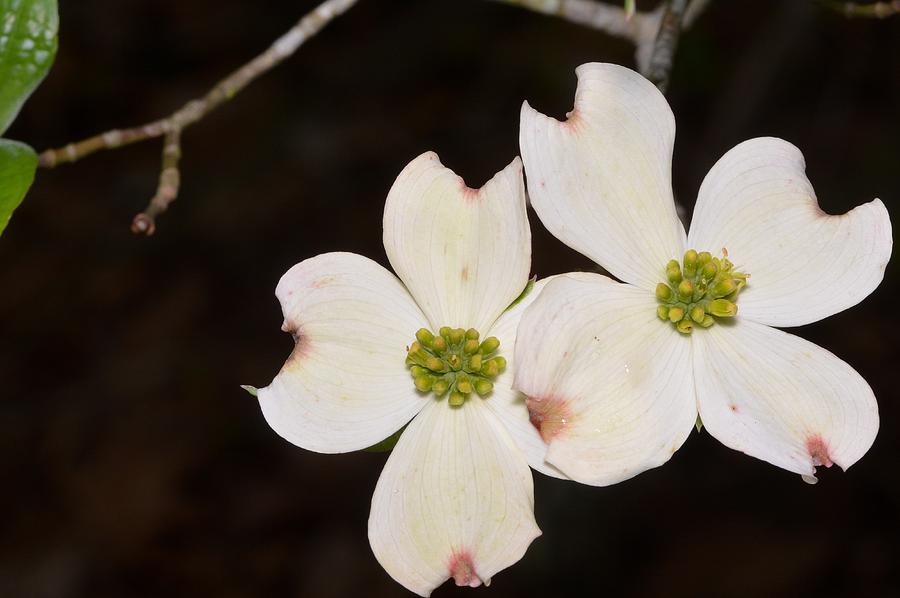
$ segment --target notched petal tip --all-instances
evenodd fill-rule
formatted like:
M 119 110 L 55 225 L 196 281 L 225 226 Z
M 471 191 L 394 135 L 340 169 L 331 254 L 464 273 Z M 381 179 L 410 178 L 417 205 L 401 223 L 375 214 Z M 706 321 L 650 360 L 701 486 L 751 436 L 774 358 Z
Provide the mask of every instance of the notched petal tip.
M 301 329 L 300 325 L 285 318 L 281 327 L 282 331 L 290 334 L 295 343 L 295 344 L 299 344 L 303 336 L 301 333 Z
M 462 176 L 458 174 L 451 168 L 444 164 L 437 153 L 433 151 L 429 151 L 420 155 L 411 161 L 398 176 L 398 180 L 406 174 L 419 171 L 423 167 L 437 167 L 449 177 L 455 178 L 460 187 L 463 199 L 471 202 L 481 198 L 484 193 L 494 186 L 506 183 L 515 185 L 524 180 L 522 176 L 523 166 L 521 159 L 518 155 L 507 165 L 495 174 L 480 187 L 470 187 Z M 524 182 L 520 185 L 524 188 Z
M 673 115 L 665 99 L 653 85 L 634 71 L 608 64 L 590 63 L 577 68 L 578 82 L 572 110 L 561 120 L 536 112 L 526 104 L 521 113 L 520 146 L 530 186 L 531 204 L 548 231 L 564 243 L 591 259 L 623 281 L 648 289 L 655 288 L 661 264 L 684 251 L 684 229 L 676 214 L 671 189 L 671 162 L 675 128 Z
M 303 357 L 311 353 L 311 348 L 307 337 L 301 334 L 297 328 L 284 331 L 290 333 L 294 342 L 294 347 L 285 362 L 281 370 L 282 372 L 294 369 Z
M 434 328 L 446 325 L 464 325 L 481 330 L 486 329 L 526 285 L 530 264 L 530 230 L 528 226 L 522 162 L 517 157 L 478 189 L 469 187 L 463 178 L 439 162 L 436 154 L 428 153 L 414 160 L 400 173 L 388 194 L 383 219 L 383 240 L 389 261 Z
M 393 274 L 372 260 L 352 253 L 334 252 L 309 258 L 294 266 L 282 277 L 275 290 L 283 313 L 283 330 L 291 334 L 295 342 L 288 358 L 269 386 L 259 389 L 258 399 L 265 419 L 275 432 L 290 442 L 308 450 L 325 453 L 340 453 L 363 449 L 389 436 L 411 419 L 422 407 L 422 401 L 410 383 L 408 371 L 404 368 L 402 347 L 409 342 L 409 333 L 427 324 L 427 320 L 404 287 Z
M 828 446 L 820 434 L 814 434 L 807 439 L 806 446 L 814 467 L 823 466 L 829 468 L 834 464 L 830 456 Z
M 482 580 L 477 574 L 471 557 L 467 551 L 452 554 L 449 565 L 450 577 L 452 577 L 456 585 L 462 587 L 479 587 L 483 583 L 489 586 L 489 580 Z
M 509 164 L 495 174 L 479 188 L 470 188 L 460 176 L 459 179 L 462 186 L 465 200 L 470 201 L 480 201 L 497 187 L 506 187 L 505 193 L 521 198 L 523 206 L 525 202 L 524 186 L 523 167 L 520 157 L 516 156 Z
M 488 585 L 492 576 L 519 561 L 540 531 L 534 520 L 533 483 L 528 464 L 505 431 L 504 424 L 492 414 L 482 401 L 469 400 L 453 412 L 439 403 L 431 403 L 409 424 L 387 461 L 375 489 L 369 520 L 369 540 L 375 557 L 393 579 L 419 595 L 426 596 L 450 579 L 460 586 Z
M 507 186 L 507 193 L 521 198 L 523 206 L 525 203 L 525 199 L 523 169 L 521 158 L 517 155 L 509 164 L 495 174 L 486 182 L 481 187 L 473 188 L 467 185 L 462 177 L 458 177 L 463 189 L 464 199 L 468 201 L 475 201 L 480 200 L 497 187 Z
M 526 397 L 526 403 L 529 414 L 529 421 L 538 431 L 544 441 L 548 444 L 566 428 L 571 417 L 570 410 L 566 401 L 555 397 L 541 398 Z
M 812 485 L 816 484 L 818 480 L 815 474 L 817 467 L 823 466 L 829 469 L 834 463 L 830 454 L 830 450 L 827 443 L 820 434 L 812 434 L 807 438 L 806 445 L 806 449 L 810 457 L 812 473 L 801 475 L 801 479 L 805 482 Z
M 715 248 L 726 245 L 743 271 L 753 273 L 753 280 L 741 302 L 742 315 L 748 319 L 778 327 L 799 326 L 819 320 L 854 306 L 881 284 L 892 248 L 890 218 L 882 203 L 876 199 L 837 215 L 822 210 L 808 175 L 803 154 L 795 145 L 776 137 L 758 137 L 738 144 L 717 161 L 701 184 L 689 235 L 689 246 Z
M 522 136 L 529 127 L 539 126 L 554 127 L 564 131 L 567 128 L 574 128 L 579 120 L 579 115 L 577 103 L 570 111 L 566 112 L 565 117 L 561 119 L 546 114 L 534 108 L 526 101 L 524 101 L 520 111 L 520 141 Z

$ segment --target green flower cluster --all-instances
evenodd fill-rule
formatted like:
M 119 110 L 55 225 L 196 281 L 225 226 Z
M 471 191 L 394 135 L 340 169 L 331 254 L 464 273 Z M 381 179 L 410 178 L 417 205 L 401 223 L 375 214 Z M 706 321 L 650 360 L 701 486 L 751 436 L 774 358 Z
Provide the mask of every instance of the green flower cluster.
M 737 313 L 736 299 L 741 289 L 745 286 L 748 275 L 734 270 L 734 265 L 726 258 L 715 258 L 708 252 L 700 252 L 690 249 L 685 253 L 681 264 L 673 259 L 667 265 L 666 271 L 667 283 L 658 283 L 656 290 L 656 298 L 662 304 L 657 307 L 657 314 L 660 319 L 670 321 L 680 333 L 690 334 L 695 325 L 705 328 L 712 326 L 717 318 L 734 317 Z
M 492 336 L 479 343 L 480 332 L 472 328 L 465 330 L 459 328 L 441 327 L 438 336 L 423 328 L 416 332 L 416 341 L 409 347 L 406 363 L 413 377 L 415 386 L 420 391 L 426 393 L 433 392 L 438 399 L 449 393 L 448 404 L 454 407 L 461 406 L 473 391 L 483 398 L 493 391 L 493 381 L 506 366 L 506 358 L 496 355 L 501 341 Z

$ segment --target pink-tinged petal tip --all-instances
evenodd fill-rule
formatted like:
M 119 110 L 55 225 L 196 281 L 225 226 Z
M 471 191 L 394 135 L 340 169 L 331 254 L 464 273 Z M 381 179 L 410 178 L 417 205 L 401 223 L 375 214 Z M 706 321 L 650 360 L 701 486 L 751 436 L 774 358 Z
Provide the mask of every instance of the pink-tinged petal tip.
M 539 398 L 527 397 L 526 402 L 530 422 L 538 431 L 544 441 L 548 443 L 562 432 L 568 424 L 570 417 L 570 411 L 568 405 L 564 400 L 552 397 L 546 398 Z
M 800 149 L 785 141 L 775 138 L 756 138 L 741 143 L 725 154 L 712 168 L 701 185 L 690 229 L 688 246 L 713 250 L 727 246 L 732 261 L 744 272 L 752 274 L 752 279 L 741 294 L 739 308 L 742 319 L 779 327 L 806 325 L 852 307 L 869 295 L 882 281 L 892 250 L 892 231 L 889 213 L 882 202 L 876 199 L 840 215 L 830 215 L 821 210 L 814 189 L 805 172 L 805 161 Z
M 806 446 L 811 458 L 814 467 L 823 466 L 829 468 L 834 464 L 830 456 L 828 446 L 821 436 L 817 434 L 810 436 L 807 440 Z
M 461 177 L 441 164 L 435 154 L 429 153 L 414 160 L 404 168 L 393 185 L 386 200 L 383 223 L 385 251 L 391 264 L 435 329 L 445 326 L 471 327 L 484 332 L 519 294 L 527 283 L 530 267 L 531 241 L 526 208 L 526 196 L 521 161 L 517 157 L 480 188 L 469 187 Z
M 619 279 L 652 291 L 657 284 L 661 267 L 673 256 L 684 252 L 685 231 L 676 213 L 671 189 L 671 168 L 675 129 L 674 117 L 664 97 L 655 86 L 634 71 L 616 65 L 595 63 L 580 66 L 576 71 L 578 83 L 573 110 L 561 121 L 543 114 L 524 104 L 520 116 L 520 149 L 528 181 L 531 204 L 548 231 L 570 247 L 595 261 Z
M 871 388 L 851 366 L 824 349 L 796 336 L 743 318 L 733 326 L 714 326 L 694 335 L 693 342 L 696 390 L 700 414 L 704 427 L 709 434 L 727 446 L 802 476 L 805 482 L 815 483 L 816 467 L 837 465 L 845 470 L 859 460 L 870 448 L 878 432 L 879 420 L 877 404 Z
M 453 553 L 449 565 L 450 576 L 454 579 L 457 586 L 464 587 L 466 586 L 474 588 L 482 585 L 483 581 L 477 574 L 471 557 L 467 551 Z
M 813 434 L 808 437 L 806 444 L 807 452 L 809 453 L 814 471 L 816 467 L 823 466 L 829 469 L 834 463 L 830 456 L 828 445 L 820 434 Z M 807 483 L 813 485 L 819 482 L 814 474 L 812 475 L 801 475 L 802 480 Z
M 541 533 L 534 519 L 533 487 L 531 473 L 524 455 L 507 432 L 503 423 L 487 406 L 488 400 L 466 400 L 460 408 L 449 409 L 445 401 L 431 401 L 407 426 L 389 457 L 375 489 L 369 521 L 369 540 L 376 558 L 393 579 L 418 595 L 426 597 L 451 578 L 460 586 L 488 585 L 494 575 L 521 559 L 529 545 Z
M 666 462 L 689 435 L 697 419 L 696 398 L 691 370 L 691 346 L 672 327 L 661 326 L 656 313 L 657 302 L 653 294 L 596 274 L 570 273 L 550 281 L 521 317 L 516 342 L 514 387 L 525 395 L 529 420 L 547 445 L 546 461 L 577 482 L 601 486 L 617 483 Z
M 292 352 L 270 385 L 259 389 L 257 396 L 263 415 L 274 431 L 289 441 L 308 450 L 326 453 L 340 453 L 366 448 L 389 436 L 409 421 L 423 406 L 422 399 L 410 384 L 408 370 L 403 364 L 404 347 L 416 329 L 429 325 L 428 321 L 399 280 L 382 266 L 365 257 L 348 253 L 327 253 L 308 259 L 292 267 L 280 280 L 275 293 L 282 307 L 284 331 L 290 333 L 294 341 Z

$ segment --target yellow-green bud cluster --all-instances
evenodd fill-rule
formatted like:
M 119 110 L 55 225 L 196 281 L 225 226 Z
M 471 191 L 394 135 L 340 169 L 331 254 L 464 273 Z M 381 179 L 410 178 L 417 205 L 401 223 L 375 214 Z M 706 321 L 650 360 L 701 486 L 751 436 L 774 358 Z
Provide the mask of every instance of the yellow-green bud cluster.
M 501 344 L 496 337 L 489 337 L 479 342 L 480 332 L 471 328 L 467 330 L 459 328 L 442 327 L 437 335 L 423 328 L 416 332 L 416 341 L 409 347 L 406 363 L 410 370 L 416 388 L 423 393 L 433 392 L 438 398 L 448 395 L 448 405 L 455 407 L 461 406 L 473 391 L 483 398 L 492 392 L 493 381 L 506 366 L 506 359 L 496 354 Z
M 660 304 L 657 309 L 657 314 L 660 319 L 670 321 L 680 333 L 690 334 L 695 326 L 707 328 L 715 324 L 715 318 L 734 317 L 737 313 L 736 299 L 740 291 L 746 284 L 747 275 L 733 270 L 734 266 L 726 257 L 720 258 L 713 257 L 709 252 L 700 252 L 690 249 L 685 253 L 681 264 L 673 259 L 667 264 L 666 271 L 667 282 L 657 284 L 656 297 Z

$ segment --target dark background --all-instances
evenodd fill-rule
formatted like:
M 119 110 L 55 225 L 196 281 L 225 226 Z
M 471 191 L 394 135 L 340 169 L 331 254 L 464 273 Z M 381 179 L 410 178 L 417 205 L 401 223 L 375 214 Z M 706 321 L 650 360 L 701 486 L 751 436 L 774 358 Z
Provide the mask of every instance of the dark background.
M 386 456 L 364 453 L 324 457 L 282 441 L 266 425 L 255 402 L 238 384 L 267 385 L 291 349 L 272 290 L 281 274 L 296 261 L 330 250 L 356 251 L 385 263 L 380 223 L 384 197 L 395 176 L 410 159 L 429 148 L 477 187 L 517 154 L 518 112 L 523 99 L 558 117 L 572 107 L 575 65 L 596 59 L 634 66 L 630 44 L 562 21 L 487 1 L 398 2 L 363 0 L 289 60 L 184 134 L 183 190 L 150 239 L 131 235 L 128 224 L 155 190 L 161 144 L 155 140 L 41 173 L 0 242 L 0 382 L 0 596 L 30 597 L 257 596 L 410 596 L 378 566 L 365 539 L 369 499 Z M 490 591 L 441 587 L 435 595 L 546 596 L 900 596 L 900 467 L 897 337 L 898 262 L 894 259 L 880 288 L 858 307 L 798 331 L 851 363 L 871 384 L 879 400 L 882 429 L 871 451 L 847 473 L 822 471 L 817 485 L 723 447 L 705 433 L 694 434 L 667 466 L 602 490 L 535 476 L 537 519 L 544 532 L 518 564 L 496 576 Z M 896 220 L 900 201 L 900 16 L 884 21 L 846 20 L 804 0 L 717 1 L 682 39 L 668 95 L 678 122 L 674 170 L 675 193 L 689 208 L 704 173 L 722 153 L 744 139 L 765 134 L 783 137 L 802 147 L 823 208 L 835 214 L 880 196 Z M 314 3 L 232 0 L 61 0 L 61 46 L 55 67 L 8 134 L 41 149 L 167 114 L 263 49 Z M 532 215 L 536 275 L 592 268 L 590 262 L 550 237 Z

